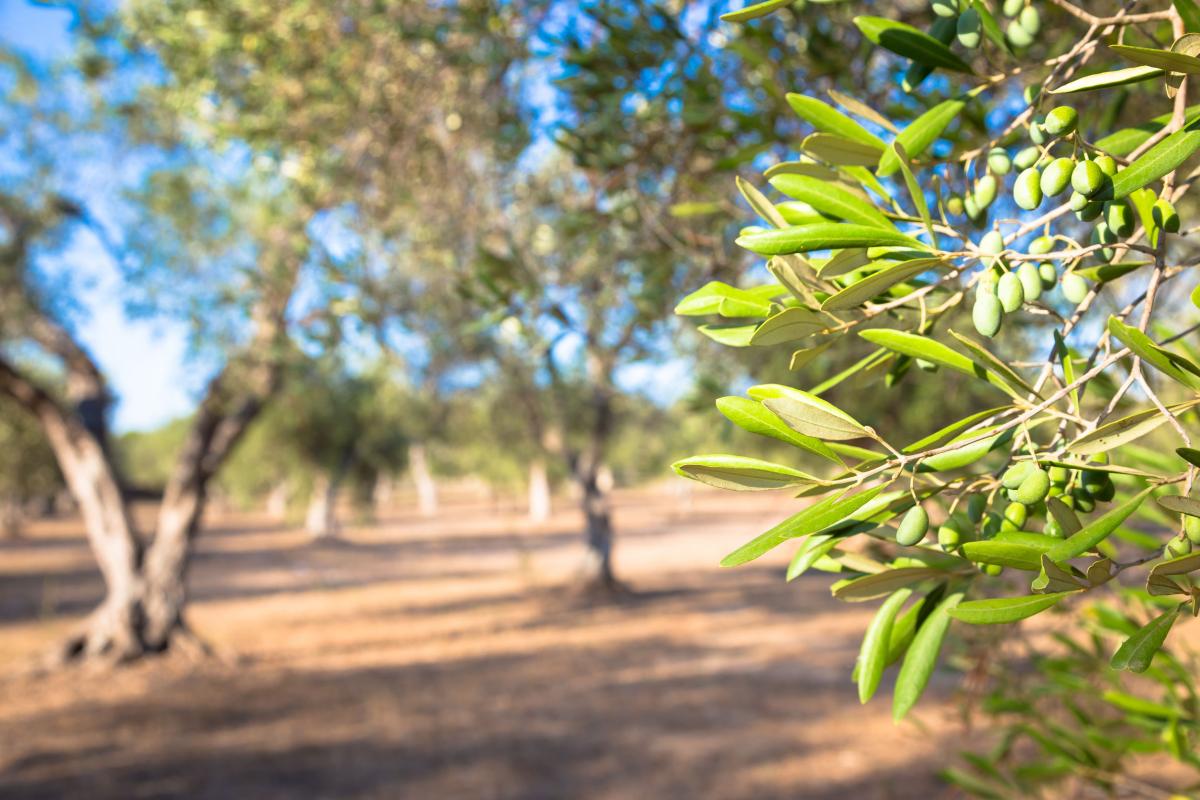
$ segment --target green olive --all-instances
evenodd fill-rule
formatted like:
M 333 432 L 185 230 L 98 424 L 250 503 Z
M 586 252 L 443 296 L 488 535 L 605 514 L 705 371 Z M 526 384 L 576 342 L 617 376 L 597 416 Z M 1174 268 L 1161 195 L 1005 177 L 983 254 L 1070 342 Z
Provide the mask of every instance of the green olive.
M 974 7 L 970 7 L 959 16 L 956 25 L 956 35 L 959 42 L 964 48 L 975 49 L 981 44 L 982 24 L 980 14 Z
M 1126 237 L 1133 233 L 1134 227 L 1134 219 L 1132 211 L 1124 199 L 1108 203 L 1105 218 L 1108 227 L 1118 237 Z
M 1028 518 L 1028 507 L 1022 503 L 1012 502 L 1006 506 L 1003 517 L 1002 529 L 1007 530 L 1022 530 Z
M 1040 184 L 1040 175 L 1036 168 L 1029 168 L 1020 173 L 1013 185 L 1013 196 L 1015 204 L 1024 210 L 1034 210 L 1042 203 L 1043 194 Z
M 964 212 L 965 208 L 963 198 L 958 195 L 953 195 L 946 201 L 946 209 L 947 213 L 953 216 L 961 216 Z
M 968 500 L 967 507 L 967 518 L 974 523 L 980 522 L 983 518 L 984 513 L 986 509 L 987 499 L 983 494 L 972 494 Z
M 1171 233 L 1177 233 L 1180 229 L 1180 219 L 1176 210 L 1172 204 L 1166 199 L 1160 198 L 1154 204 L 1151 211 L 1151 215 L 1155 224 L 1164 231 Z
M 1062 193 L 1070 185 L 1072 173 L 1076 163 L 1070 158 L 1066 157 L 1061 157 L 1055 159 L 1045 167 L 1041 177 L 1041 189 L 1046 196 L 1056 196 Z
M 1177 537 L 1171 539 L 1167 544 L 1167 551 L 1170 556 L 1175 557 L 1181 557 L 1189 554 L 1192 550 L 1192 541 L 1185 537 Z
M 996 294 L 1004 311 L 1009 313 L 1017 311 L 1021 307 L 1025 300 L 1022 283 L 1014 272 L 1005 272 L 1001 277 L 998 284 Z
M 1050 479 L 1048 474 L 1040 468 L 1034 468 L 1022 482 L 1017 491 L 1017 500 L 1027 505 L 1031 505 L 1044 500 L 1048 493 L 1050 486 Z
M 1043 291 L 1051 291 L 1057 283 L 1058 279 L 1056 264 L 1049 262 L 1042 262 L 1037 268 L 1039 277 L 1041 282 L 1041 287 Z
M 1098 165 L 1093 161 L 1081 161 L 1075 167 L 1072 173 L 1071 183 L 1075 191 L 1089 198 L 1101 190 L 1105 182 L 1106 176 Z
M 960 544 L 962 540 L 962 534 L 958 529 L 949 523 L 939 526 L 937 533 L 937 540 L 944 550 L 948 551 L 957 548 Z
M 1001 175 L 1006 175 L 1012 170 L 1012 161 L 1007 151 L 1001 147 L 996 147 L 990 151 L 987 159 L 988 167 L 994 174 Z
M 1029 139 L 1036 145 L 1041 145 L 1045 143 L 1046 139 L 1046 133 L 1042 125 L 1044 121 L 1044 117 L 1040 115 L 1034 117 L 1029 126 Z
M 1071 493 L 1071 497 L 1073 501 L 1072 507 L 1085 513 L 1089 513 L 1095 509 L 1095 498 L 1086 490 L 1081 487 L 1076 487 Z
M 977 293 L 972 313 L 972 318 L 975 329 L 981 335 L 989 338 L 995 336 L 1001 328 L 1003 316 L 1003 310 L 999 300 L 994 294 Z
M 1014 49 L 1019 50 L 1026 48 L 1032 44 L 1034 40 L 1034 36 L 1017 21 L 1015 20 L 1008 24 L 1005 31 L 1005 35 L 1008 42 Z
M 1076 218 L 1082 221 L 1091 221 L 1097 219 L 1103 212 L 1104 205 L 1101 201 L 1093 200 L 1088 202 L 1079 210 L 1075 214 Z
M 897 543 L 907 546 L 911 546 L 920 542 L 926 535 L 929 525 L 928 512 L 919 504 L 914 506 L 905 514 L 897 530 L 896 539 Z
M 1005 568 L 999 564 L 990 563 L 983 565 L 982 569 L 985 574 L 991 577 L 996 577 L 1001 575 Z
M 931 0 L 931 8 L 936 15 L 942 17 L 953 17 L 959 13 L 959 7 L 958 0 Z
M 1185 515 L 1183 519 L 1184 532 L 1188 539 L 1194 544 L 1200 544 L 1200 518 L 1192 516 Z
M 1002 234 L 996 230 L 991 230 L 980 239 L 979 246 L 980 253 L 984 255 L 997 255 L 1004 251 L 1005 246 Z
M 1118 239 L 1114 231 L 1113 232 L 1106 222 L 1102 221 L 1097 224 L 1092 233 L 1091 240 L 1092 244 L 1105 245 L 1110 245 L 1116 243 Z M 1098 254 L 1101 259 L 1105 261 L 1111 261 L 1114 256 L 1114 252 L 1112 248 L 1106 246 L 1099 250 Z
M 1036 165 L 1041 157 L 1041 149 L 1035 146 L 1030 146 L 1019 151 L 1013 159 L 1013 165 L 1018 169 L 1023 170 Z
M 1032 36 L 1036 36 L 1040 31 L 1041 22 L 1039 13 L 1035 7 L 1031 6 L 1026 6 L 1018 16 L 1018 23 Z
M 995 177 L 987 173 L 976 181 L 973 195 L 980 210 L 988 208 L 994 201 L 996 197 L 998 186 Z
M 1071 106 L 1060 106 L 1047 113 L 1044 125 L 1046 132 L 1053 136 L 1069 135 L 1075 131 L 1078 120 L 1078 112 Z M 1036 30 L 1029 33 L 1036 33 Z
M 1043 530 L 1044 535 L 1049 537 L 1061 539 L 1066 537 L 1066 533 L 1059 522 L 1051 516 L 1047 518 Z
M 1037 265 L 1027 260 L 1019 266 L 1017 273 L 1023 292 L 1025 302 L 1033 303 L 1039 299 L 1042 289 L 1042 280 Z
M 1028 249 L 1029 253 L 1035 255 L 1042 255 L 1051 252 L 1054 248 L 1054 239 L 1049 236 L 1040 236 L 1031 242 Z
M 1105 175 L 1111 177 L 1115 176 L 1118 170 L 1118 165 L 1113 157 L 1106 155 L 1102 155 L 1095 158 L 1095 162 Z
M 1024 0 L 1004 0 L 1002 8 L 1004 15 L 1010 17 L 1015 17 L 1020 13 L 1024 6 Z
M 1031 461 L 1021 461 L 1012 465 L 1004 474 L 1001 478 L 1001 485 L 1007 489 L 1017 489 L 1032 472 L 1036 469 L 1036 465 Z
M 1068 301 L 1076 305 L 1082 303 L 1090 291 L 1090 287 L 1086 279 L 1074 272 L 1067 272 L 1063 277 L 1061 282 L 1063 294 Z

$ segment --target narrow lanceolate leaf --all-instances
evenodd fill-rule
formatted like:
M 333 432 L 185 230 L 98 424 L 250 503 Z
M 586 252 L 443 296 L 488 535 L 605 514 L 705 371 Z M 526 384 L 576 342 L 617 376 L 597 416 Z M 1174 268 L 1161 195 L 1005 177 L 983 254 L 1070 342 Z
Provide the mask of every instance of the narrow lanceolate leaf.
M 837 583 L 831 589 L 833 596 L 838 599 L 850 602 L 866 601 L 887 595 L 897 590 L 931 578 L 946 576 L 944 571 L 927 567 L 901 567 Z
M 872 107 L 857 99 L 834 90 L 828 90 L 827 93 L 833 101 L 841 105 L 852 113 L 866 119 L 870 120 L 876 124 L 897 134 L 898 130 L 892 122 Z M 882 141 L 877 139 L 882 146 Z
M 1200 501 L 1190 497 L 1179 496 L 1175 495 L 1168 495 L 1157 498 L 1157 501 L 1160 506 L 1174 512 L 1190 516 L 1200 517 Z
M 970 4 L 979 14 L 984 34 L 999 48 L 1010 53 L 1012 49 L 1004 32 L 988 7 L 987 3 L 982 0 L 971 0 Z
M 1068 538 L 1058 542 L 1046 555 L 1055 562 L 1062 562 L 1078 556 L 1092 549 L 1105 539 L 1122 523 L 1138 509 L 1151 492 L 1153 487 L 1147 487 L 1097 519 L 1093 520 Z
M 1063 530 L 1067 536 L 1073 535 L 1083 528 L 1082 523 L 1073 510 L 1057 497 L 1047 497 L 1045 503 L 1050 514 Z
M 798 116 L 813 125 L 817 131 L 833 134 L 874 148 L 877 156 L 885 147 L 884 142 L 851 118 L 816 98 L 794 93 L 788 93 L 785 99 Z
M 1114 317 L 1110 317 L 1108 324 L 1108 331 L 1123 343 L 1139 357 L 1174 380 L 1191 389 L 1200 390 L 1200 367 L 1187 358 L 1160 346 L 1151 340 L 1146 334 Z
M 879 150 L 872 146 L 833 134 L 818 132 L 809 135 L 802 141 L 800 146 L 803 151 L 813 157 L 832 165 L 847 167 L 873 167 L 879 158 Z
M 749 341 L 752 345 L 765 346 L 798 340 L 819 332 L 827 327 L 826 321 L 820 316 L 804 308 L 787 308 L 763 321 Z
M 1183 22 L 1187 31 L 1192 32 L 1200 32 L 1200 8 L 1194 0 L 1174 0 L 1173 5 Z
M 871 263 L 872 259 L 868 255 L 867 248 L 851 248 L 837 251 L 819 268 L 818 275 L 823 279 L 828 279 L 840 276 Z
M 1011 394 L 1012 390 L 1002 378 L 958 351 L 934 339 L 913 333 L 882 328 L 863 331 L 859 335 L 868 341 L 898 353 L 914 358 L 920 358 L 987 381 Z
M 1186 54 L 1144 47 L 1125 45 L 1110 45 L 1109 49 L 1129 61 L 1166 71 L 1187 74 L 1200 74 L 1200 59 Z
M 1153 596 L 1167 596 L 1175 594 L 1186 594 L 1187 590 L 1174 581 L 1171 577 L 1186 575 L 1200 568 L 1200 554 L 1193 554 L 1160 562 L 1153 567 L 1148 575 L 1147 582 L 1147 592 Z
M 1104 452 L 1142 437 L 1165 423 L 1167 419 L 1156 407 L 1133 414 L 1102 426 L 1070 443 L 1069 450 L 1080 455 L 1089 455 Z M 1199 401 L 1189 401 L 1167 407 L 1174 414 L 1195 406 Z
M 784 194 L 808 204 L 821 213 L 853 223 L 894 230 L 895 226 L 886 216 L 867 200 L 839 186 L 813 177 L 791 174 L 782 174 L 770 179 L 770 184 Z
M 786 581 L 791 582 L 805 573 L 818 561 L 829 555 L 839 542 L 837 538 L 831 535 L 820 535 L 814 534 L 806 537 L 791 559 L 786 572 Z
M 962 553 L 971 561 L 987 564 L 993 564 L 1020 570 L 1036 572 L 1041 568 L 1041 557 L 1049 546 L 1049 542 L 1042 548 L 1019 542 L 993 539 L 963 543 Z M 1051 537 L 1041 536 L 1043 540 Z
M 952 423 L 908 445 L 901 451 L 906 454 L 915 453 L 943 444 L 963 431 L 990 417 L 1008 409 L 1007 405 L 980 411 Z
M 747 398 L 730 396 L 720 398 L 715 402 L 718 409 L 724 416 L 743 429 L 753 433 L 782 441 L 828 459 L 839 465 L 844 465 L 842 459 L 820 440 L 799 433 L 790 428 L 778 417 L 759 402 Z
M 1081 589 L 1085 586 L 1073 573 L 1069 564 L 1065 568 L 1050 559 L 1048 555 L 1042 554 L 1040 566 L 1040 573 L 1031 584 L 1031 589 L 1035 592 L 1041 594 L 1050 594 Z
M 968 336 L 950 329 L 949 333 L 968 350 L 972 361 L 978 366 L 1003 378 L 1005 382 L 1035 396 L 1040 396 L 1025 379 L 1004 361 L 992 353 L 983 344 Z
M 965 602 L 950 610 L 951 617 L 970 624 L 1002 624 L 1016 622 L 1037 614 L 1053 606 L 1074 592 L 1058 592 L 1058 593 L 999 598 Z
M 772 304 L 766 292 L 754 292 L 740 289 L 718 281 L 711 281 L 699 289 L 686 296 L 674 309 L 675 314 L 683 316 L 702 316 L 716 314 L 727 317 L 746 317 L 767 316 L 770 312 Z M 767 287 L 770 293 L 777 294 L 776 287 Z
M 935 68 L 942 68 L 965 73 L 972 73 L 971 67 L 958 56 L 946 45 L 925 33 L 907 24 L 881 17 L 869 16 L 859 16 L 854 19 L 855 24 L 867 39 L 895 53 L 927 66 Z
M 797 389 L 776 384 L 766 384 L 749 388 L 748 394 L 762 401 L 764 405 L 779 416 L 789 426 L 803 434 L 827 441 L 837 441 L 861 438 L 869 435 L 865 428 L 847 413 L 819 397 Z
M 937 238 L 929 208 L 923 191 L 909 165 L 909 158 L 902 144 L 895 140 L 891 146 L 898 163 L 914 206 L 926 229 L 931 245 L 936 246 Z
M 816 483 L 817 478 L 787 466 L 752 458 L 729 455 L 701 455 L 675 462 L 672 467 L 677 474 L 706 484 L 725 489 L 758 491 L 785 488 Z
M 741 325 L 737 324 L 717 324 L 715 325 L 700 325 L 697 329 L 700 333 L 721 344 L 733 347 L 747 347 L 758 326 L 754 324 Z
M 744 22 L 765 16 L 794 2 L 796 0 L 767 0 L 763 2 L 750 4 L 739 10 L 721 15 L 720 20 L 728 22 Z
M 1170 135 L 1156 144 L 1112 178 L 1112 197 L 1118 199 L 1125 197 L 1133 191 L 1144 187 L 1173 171 L 1187 160 L 1200 146 L 1200 123 L 1194 122 L 1186 127 Z
M 1173 120 L 1173 112 L 1169 111 L 1136 126 L 1118 130 L 1096 141 L 1094 145 L 1097 149 L 1117 157 L 1125 157 Z M 1194 105 L 1187 108 L 1184 125 L 1188 125 L 1200 118 L 1200 105 Z
M 938 104 L 918 117 L 899 134 L 896 140 L 911 158 L 918 158 L 940 137 L 952 120 L 959 116 L 965 106 L 964 100 L 951 99 Z M 894 150 L 890 148 L 883 153 L 876 173 L 881 177 L 886 177 L 899 170 L 899 161 Z
M 743 180 L 740 176 L 735 176 L 735 183 L 740 192 L 754 211 L 763 219 L 776 228 L 783 228 L 789 226 L 781 213 L 769 199 L 756 187 L 747 181 Z
M 904 246 L 924 250 L 925 246 L 915 239 L 897 231 L 872 226 L 831 223 L 818 223 L 744 235 L 735 240 L 738 245 L 752 252 L 762 255 L 779 255 L 831 249 L 884 246 Z
M 1122 69 L 1091 74 L 1066 83 L 1050 91 L 1051 94 L 1068 94 L 1135 83 L 1164 75 L 1164 69 L 1150 66 L 1137 66 Z
M 1120 670 L 1127 670 L 1137 673 L 1145 672 L 1151 665 L 1154 656 L 1162 647 L 1170 630 L 1178 617 L 1178 609 L 1174 609 L 1161 615 L 1139 629 L 1123 643 L 1113 656 L 1110 663 L 1112 668 Z
M 848 518 L 882 492 L 884 487 L 880 486 L 849 496 L 834 494 L 794 515 L 727 555 L 720 563 L 725 567 L 737 566 L 756 559 L 785 541 L 824 530 Z
M 866 703 L 873 695 L 877 689 L 887 664 L 887 659 L 894 620 L 900 609 L 912 593 L 911 589 L 904 588 L 896 591 L 883 603 L 868 627 L 863 640 L 858 662 L 858 694 L 861 703 Z
M 961 591 L 946 596 L 918 629 L 910 645 L 898 675 L 893 696 L 893 718 L 898 721 L 906 715 L 921 697 L 926 688 L 937 663 L 945 636 L 951 621 L 950 611 L 959 605 L 963 597 Z
M 843 310 L 857 307 L 894 286 L 931 270 L 946 265 L 940 258 L 921 258 L 903 262 L 870 275 L 832 295 L 822 303 L 822 310 L 829 311 Z

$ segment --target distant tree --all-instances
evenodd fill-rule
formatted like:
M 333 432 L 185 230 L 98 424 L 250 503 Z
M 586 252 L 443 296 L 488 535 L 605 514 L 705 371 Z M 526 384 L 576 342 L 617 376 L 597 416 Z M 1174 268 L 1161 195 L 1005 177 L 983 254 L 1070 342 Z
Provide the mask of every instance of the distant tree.
M 63 480 L 54 457 L 54 453 L 36 421 L 19 405 L 5 398 L 0 398 L 0 450 L 3 454 L 0 464 L 0 538 L 14 538 L 20 536 L 31 502 L 40 502 L 43 508 L 52 507 L 55 497 L 63 487 Z

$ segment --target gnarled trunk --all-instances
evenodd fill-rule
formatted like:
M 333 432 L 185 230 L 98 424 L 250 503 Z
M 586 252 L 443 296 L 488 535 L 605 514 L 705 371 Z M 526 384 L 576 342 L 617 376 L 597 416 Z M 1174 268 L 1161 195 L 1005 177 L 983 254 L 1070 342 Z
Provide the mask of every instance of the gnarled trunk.
M 426 517 L 436 516 L 438 509 L 438 489 L 429 464 L 427 449 L 424 443 L 414 443 L 409 446 L 408 451 L 409 469 L 416 488 L 418 504 L 418 510 L 421 516 Z
M 593 587 L 609 590 L 620 588 L 612 567 L 613 534 L 610 495 L 599 476 L 599 470 L 594 470 L 582 480 L 581 487 L 582 496 L 581 504 L 585 519 L 586 554 L 584 565 L 585 578 Z

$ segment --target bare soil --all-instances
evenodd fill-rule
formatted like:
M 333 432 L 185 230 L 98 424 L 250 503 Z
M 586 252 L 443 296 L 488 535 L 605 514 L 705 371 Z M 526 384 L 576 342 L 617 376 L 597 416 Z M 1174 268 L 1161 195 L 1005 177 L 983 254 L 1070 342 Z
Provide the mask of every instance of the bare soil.
M 313 546 L 300 531 L 247 515 L 214 519 L 200 540 L 192 580 L 192 624 L 222 655 L 199 661 L 175 654 L 113 671 L 81 667 L 35 677 L 21 671 L 100 598 L 101 584 L 76 522 L 38 523 L 24 541 L 0 543 L 0 798 L 702 798 L 923 799 L 955 796 L 933 776 L 940 756 L 965 744 L 951 708 L 956 676 L 942 673 L 912 722 L 892 725 L 888 686 L 873 703 L 860 707 L 849 674 L 873 604 L 847 605 L 830 599 L 828 575 L 783 582 L 786 551 L 731 571 L 717 567 L 720 556 L 795 510 L 793 499 L 697 492 L 687 511 L 667 492 L 640 491 L 619 496 L 617 569 L 635 593 L 608 601 L 571 590 L 583 554 L 577 515 L 567 507 L 546 524 L 531 527 L 517 511 L 461 501 L 432 521 L 398 513 L 371 525 L 351 526 L 340 544 Z

